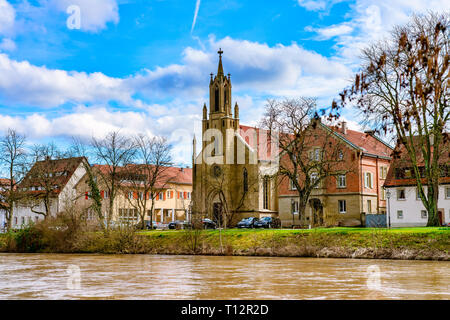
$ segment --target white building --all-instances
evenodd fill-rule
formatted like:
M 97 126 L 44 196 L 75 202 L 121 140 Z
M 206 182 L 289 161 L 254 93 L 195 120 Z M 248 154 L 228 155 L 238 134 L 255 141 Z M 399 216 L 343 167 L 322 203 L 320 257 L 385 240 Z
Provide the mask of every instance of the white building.
M 405 227 L 426 226 L 428 218 L 427 212 L 421 200 L 418 195 L 416 186 L 399 186 L 393 187 L 385 186 L 389 195 L 388 202 L 387 225 L 389 225 L 389 219 L 391 227 Z M 445 224 L 450 222 L 450 184 L 446 185 L 442 184 L 439 188 L 438 213 L 441 224 Z
M 427 226 L 428 214 L 422 202 L 418 193 L 417 183 L 410 158 L 403 145 L 397 145 L 396 150 L 397 155 L 391 164 L 384 186 L 388 200 L 387 209 L 387 225 L 394 227 L 404 227 Z M 442 153 L 439 159 L 440 170 L 439 185 L 438 212 L 439 221 L 441 225 L 450 223 L 450 158 L 446 148 L 450 147 L 450 143 L 441 146 Z M 422 154 L 418 153 L 416 157 L 421 177 L 421 182 L 424 187 L 425 194 L 427 194 L 426 186 L 427 182 L 424 174 L 425 168 Z M 416 150 L 421 150 L 420 145 L 420 141 L 417 137 L 413 137 L 413 140 L 416 145 Z
M 50 212 L 52 216 L 64 210 L 65 205 L 71 201 L 76 200 L 77 195 L 75 187 L 79 181 L 86 173 L 85 167 L 83 163 L 87 159 L 81 158 L 72 158 L 53 160 L 46 160 L 38 162 L 34 165 L 18 188 L 27 193 L 26 200 L 16 204 L 12 224 L 12 228 L 21 228 L 31 223 L 44 219 L 44 215 L 40 214 L 46 212 L 44 202 L 42 198 L 47 191 L 48 194 L 49 186 L 51 187 L 50 206 Z

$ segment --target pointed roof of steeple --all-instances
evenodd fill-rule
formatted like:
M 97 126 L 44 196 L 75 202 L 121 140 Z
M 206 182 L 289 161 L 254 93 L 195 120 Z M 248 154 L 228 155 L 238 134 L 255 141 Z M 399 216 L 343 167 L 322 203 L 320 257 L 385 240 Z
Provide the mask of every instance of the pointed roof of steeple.
M 220 48 L 218 52 L 219 56 L 219 61 L 218 72 L 217 74 L 218 76 L 221 75 L 223 76 L 224 74 L 222 62 L 222 56 L 223 52 L 221 48 Z

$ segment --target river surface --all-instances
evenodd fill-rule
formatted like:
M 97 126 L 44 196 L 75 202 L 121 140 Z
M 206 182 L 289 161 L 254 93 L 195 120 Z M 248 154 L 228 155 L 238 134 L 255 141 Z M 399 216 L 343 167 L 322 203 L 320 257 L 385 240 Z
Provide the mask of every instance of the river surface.
M 237 257 L 141 255 L 93 255 L 27 254 L 0 254 L 0 299 L 226 299 L 421 299 L 450 299 L 450 262 L 434 261 L 368 260 L 348 259 L 289 258 L 269 257 Z

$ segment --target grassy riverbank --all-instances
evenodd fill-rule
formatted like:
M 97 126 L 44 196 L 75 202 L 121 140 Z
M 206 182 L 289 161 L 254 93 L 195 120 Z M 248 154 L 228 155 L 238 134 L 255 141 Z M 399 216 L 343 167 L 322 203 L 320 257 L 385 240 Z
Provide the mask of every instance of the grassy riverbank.
M 321 228 L 309 230 L 268 229 L 252 230 L 237 230 L 239 229 L 204 231 L 161 231 L 135 232 L 124 230 L 111 232 L 107 235 L 100 232 L 81 233 L 72 239 L 70 245 L 63 245 L 52 237 L 41 237 L 33 232 L 31 236 L 35 243 L 28 239 L 19 238 L 18 243 L 13 243 L 16 236 L 0 236 L 0 251 L 7 252 L 52 252 L 83 253 L 136 253 L 159 254 L 192 254 L 215 255 L 270 256 L 324 257 L 347 258 L 417 259 L 449 261 L 450 241 L 450 228 L 423 228 L 381 229 L 359 228 Z

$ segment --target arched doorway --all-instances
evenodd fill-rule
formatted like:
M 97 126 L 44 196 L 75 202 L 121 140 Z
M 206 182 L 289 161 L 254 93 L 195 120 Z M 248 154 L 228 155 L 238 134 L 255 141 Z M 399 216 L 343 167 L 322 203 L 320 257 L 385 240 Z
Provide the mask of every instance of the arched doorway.
M 311 224 L 314 226 L 323 226 L 324 222 L 323 215 L 323 205 L 320 199 L 314 198 L 309 200 L 309 203 L 312 211 L 312 215 L 311 220 L 312 218 Z

